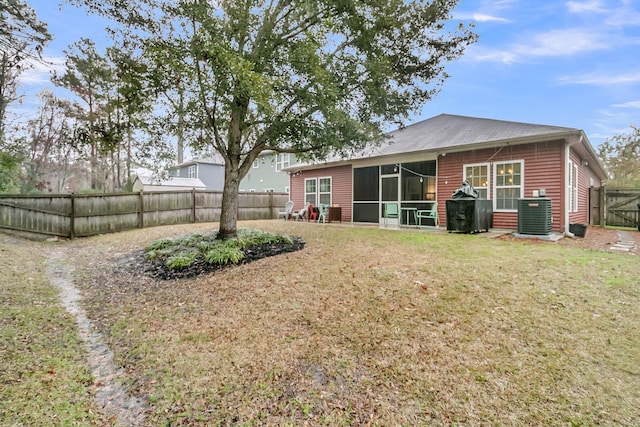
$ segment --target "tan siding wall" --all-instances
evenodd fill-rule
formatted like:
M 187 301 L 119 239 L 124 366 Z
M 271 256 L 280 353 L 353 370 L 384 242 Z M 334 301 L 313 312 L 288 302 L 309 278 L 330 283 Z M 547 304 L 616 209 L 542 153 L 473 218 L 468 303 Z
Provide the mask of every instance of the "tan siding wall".
M 352 168 L 350 164 L 346 166 L 334 167 L 330 168 L 304 171 L 291 176 L 291 199 L 294 203 L 294 209 L 301 209 L 304 205 L 304 185 L 305 179 L 324 177 L 332 177 L 332 204 L 342 206 L 342 221 L 351 221 L 352 215 Z
M 438 190 L 439 214 L 442 218 L 446 218 L 446 212 L 445 201 L 451 198 L 451 193 L 461 185 L 463 178 L 463 164 L 490 163 L 491 186 L 494 186 L 493 165 L 498 162 L 524 160 L 524 197 L 532 197 L 533 190 L 545 188 L 547 197 L 552 199 L 553 230 L 561 231 L 562 210 L 564 203 L 562 199 L 564 181 L 563 176 L 563 149 L 564 145 L 562 141 L 553 141 L 544 143 L 508 146 L 457 153 L 449 153 L 438 158 Z M 497 228 L 517 229 L 517 212 L 495 212 L 493 226 Z

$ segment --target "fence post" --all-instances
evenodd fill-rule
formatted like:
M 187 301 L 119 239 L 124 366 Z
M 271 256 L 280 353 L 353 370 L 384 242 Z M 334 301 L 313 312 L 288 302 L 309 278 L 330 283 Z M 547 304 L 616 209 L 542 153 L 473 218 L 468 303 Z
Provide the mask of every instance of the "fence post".
M 606 207 L 607 195 L 607 186 L 603 185 L 598 192 L 598 196 L 600 200 L 600 227 L 603 227 L 607 225 L 607 222 L 605 218 L 607 206 Z
M 607 216 L 606 207 L 606 203 L 607 199 L 606 195 L 607 187 L 602 185 L 600 193 L 599 191 L 600 203 L 600 225 L 603 227 L 607 226 L 606 225 L 606 214 Z
M 74 193 L 71 193 L 70 198 L 70 228 L 69 235 L 70 239 L 74 239 L 75 237 L 75 200 Z
M 139 228 L 144 228 L 144 199 L 143 190 L 141 189 L 139 193 Z
M 270 192 L 269 193 L 269 217 L 270 219 L 274 219 L 274 213 L 273 215 L 274 209 L 274 198 L 273 196 L 274 192 L 272 191 Z
M 195 192 L 196 192 L 195 188 L 192 188 L 191 192 L 192 198 L 191 196 L 192 206 L 192 211 L 191 216 L 192 214 L 192 221 L 190 222 L 195 223 L 196 221 L 196 199 Z

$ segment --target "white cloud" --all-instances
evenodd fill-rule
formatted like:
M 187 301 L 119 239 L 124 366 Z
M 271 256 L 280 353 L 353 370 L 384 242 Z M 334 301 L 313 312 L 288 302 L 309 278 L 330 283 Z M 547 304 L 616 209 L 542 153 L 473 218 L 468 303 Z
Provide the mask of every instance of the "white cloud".
M 613 107 L 624 108 L 640 109 L 640 100 L 636 101 L 631 101 L 620 104 L 614 104 Z
M 625 73 L 618 74 L 600 73 L 591 73 L 580 75 L 560 77 L 559 82 L 565 84 L 579 84 L 588 85 L 605 86 L 623 84 L 635 84 L 640 83 L 640 71 L 632 71 Z
M 488 14 L 480 13 L 465 13 L 455 14 L 454 18 L 462 20 L 472 20 L 478 22 L 501 22 L 503 23 L 510 22 L 505 18 Z
M 622 8 L 616 9 L 611 12 L 605 22 L 608 25 L 613 27 L 636 26 L 640 25 L 640 11 L 636 10 L 631 7 L 624 7 Z
M 21 84 L 26 85 L 37 85 L 47 83 L 50 81 L 50 74 L 47 72 L 43 72 L 42 70 L 28 69 L 21 74 L 19 80 Z
M 601 2 L 598 0 L 592 0 L 587 2 L 571 1 L 566 2 L 566 5 L 570 13 L 583 13 L 588 12 L 603 13 L 607 12 L 607 9 L 603 8 Z
M 532 36 L 529 43 L 517 43 L 502 49 L 480 48 L 468 51 L 470 56 L 477 61 L 486 62 L 501 62 L 507 64 L 525 62 L 532 57 L 549 57 L 568 56 L 608 49 L 614 41 L 608 39 L 603 35 L 592 30 L 574 29 L 554 30 Z
M 517 0 L 485 0 L 483 3 L 485 7 L 491 7 L 495 9 L 503 9 L 510 8 L 513 4 L 517 2 Z
M 499 17 L 480 13 L 474 13 L 473 15 L 473 19 L 479 22 L 508 22 L 508 20 L 504 18 Z
M 606 16 L 604 23 L 609 26 L 616 27 L 633 26 L 640 25 L 640 11 L 634 3 L 635 0 L 622 0 L 619 5 L 609 5 L 606 1 L 598 0 L 579 1 L 571 0 L 565 3 L 569 13 L 578 14 L 602 14 Z
M 24 70 L 19 79 L 21 84 L 28 85 L 41 85 L 50 82 L 51 71 L 64 72 L 64 58 L 60 57 L 44 57 L 42 61 L 31 61 L 27 66 L 28 68 Z
M 495 49 L 487 49 L 478 47 L 476 48 L 470 49 L 467 57 L 469 57 L 476 61 L 481 62 L 497 62 L 506 64 L 510 64 L 514 63 L 519 62 L 517 54 L 513 52 Z
M 605 49 L 609 47 L 609 45 L 602 36 L 593 30 L 575 29 L 564 29 L 562 30 L 554 30 L 535 36 L 530 45 L 522 45 L 518 47 L 521 53 L 527 54 L 534 56 L 562 56 L 571 55 L 583 52 L 588 52 Z

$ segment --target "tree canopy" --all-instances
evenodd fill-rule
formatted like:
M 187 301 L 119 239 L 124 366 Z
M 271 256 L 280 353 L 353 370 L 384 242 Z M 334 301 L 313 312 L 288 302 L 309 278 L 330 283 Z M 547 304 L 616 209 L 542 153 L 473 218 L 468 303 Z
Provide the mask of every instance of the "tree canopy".
M 25 66 L 25 59 L 39 59 L 44 46 L 51 38 L 45 23 L 39 21 L 34 10 L 24 0 L 3 0 L 0 4 L 0 143 L 3 137 L 5 117 L 7 106 L 16 99 L 16 79 L 20 72 Z
M 609 174 L 608 185 L 620 187 L 640 187 L 640 127 L 635 126 L 631 126 L 632 131 L 629 133 L 617 135 L 607 140 L 599 146 L 598 153 Z
M 461 56 L 465 48 L 477 39 L 470 28 L 450 23 L 451 13 L 458 0 L 407 1 L 403 0 L 183 0 L 178 1 L 140 0 L 125 2 L 118 0 L 68 0 L 117 21 L 122 44 L 137 53 L 136 60 L 144 66 L 138 77 L 168 102 L 163 110 L 167 116 L 176 115 L 177 105 L 182 106 L 178 115 L 188 126 L 181 132 L 194 148 L 213 147 L 225 160 L 225 180 L 219 237 L 230 237 L 236 234 L 238 185 L 260 153 L 266 150 L 294 153 L 311 158 L 323 158 L 332 153 L 345 155 L 379 140 L 389 123 L 400 124 L 413 112 L 417 111 L 436 94 L 447 76 L 444 69 L 445 63 Z

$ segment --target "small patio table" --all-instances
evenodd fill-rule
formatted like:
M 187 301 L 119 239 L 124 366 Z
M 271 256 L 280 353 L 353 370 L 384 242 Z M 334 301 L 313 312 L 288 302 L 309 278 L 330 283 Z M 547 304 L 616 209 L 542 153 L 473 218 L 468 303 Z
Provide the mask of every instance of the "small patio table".
M 418 227 L 417 216 L 416 218 L 417 210 L 419 210 L 415 207 L 401 207 L 401 211 L 402 211 L 406 212 L 406 220 L 405 225 L 410 225 L 410 214 L 412 211 L 413 215 L 415 226 Z

